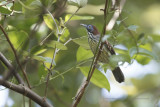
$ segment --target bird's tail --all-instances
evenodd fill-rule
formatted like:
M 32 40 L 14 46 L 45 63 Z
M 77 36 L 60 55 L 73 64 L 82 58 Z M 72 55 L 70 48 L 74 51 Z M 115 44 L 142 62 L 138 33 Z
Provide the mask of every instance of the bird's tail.
M 124 82 L 125 79 L 123 74 L 120 68 L 118 67 L 116 67 L 112 72 L 117 82 L 118 80 L 119 83 Z

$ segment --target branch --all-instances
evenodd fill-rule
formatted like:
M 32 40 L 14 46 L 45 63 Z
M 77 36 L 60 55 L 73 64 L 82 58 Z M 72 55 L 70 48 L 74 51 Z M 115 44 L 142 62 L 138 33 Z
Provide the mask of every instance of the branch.
M 106 24 L 107 12 L 109 3 L 108 5 L 108 2 L 110 1 L 106 0 L 105 4 L 105 8 L 104 9 L 100 9 L 104 11 L 104 24 L 103 29 L 101 34 L 100 39 L 97 46 L 96 50 L 96 54 L 95 52 L 94 57 L 91 65 L 90 70 L 88 74 L 88 76 L 86 80 L 85 82 L 84 80 L 84 82 L 81 86 L 77 92 L 76 97 L 75 97 L 73 102 L 72 107 L 77 107 L 77 106 L 79 103 L 83 95 L 85 90 L 88 85 L 93 74 L 99 57 L 100 56 L 103 45 L 103 43 L 101 43 L 102 36 L 105 35 L 106 31 L 105 28 L 106 30 Z M 100 45 L 100 49 L 99 47 Z
M 43 107 L 54 107 L 52 105 L 45 101 L 44 100 L 44 99 L 34 92 L 28 88 L 22 85 L 16 85 L 10 82 L 6 81 L 5 81 L 2 79 L 0 79 L 0 85 L 1 85 L 12 90 L 21 94 L 31 99 L 38 104 Z
M 0 51 L 0 59 L 4 64 L 10 71 L 9 73 L 13 73 L 13 74 L 17 80 L 20 84 L 24 84 L 24 82 L 20 75 L 16 72 L 12 65 L 2 53 Z M 4 80 L 7 80 L 8 77 L 4 77 Z
M 28 87 L 31 88 L 29 81 L 26 74 L 21 65 L 18 57 L 16 51 L 9 38 L 7 34 L 1 25 L 0 23 L 0 28 L 1 30 L 5 36 L 14 54 L 17 62 L 23 74 L 23 75 L 27 82 Z
M 49 71 L 47 77 L 46 85 L 45 90 L 45 97 L 47 97 L 47 93 L 49 81 L 50 77 L 53 64 L 54 61 L 57 53 L 57 49 L 55 44 L 55 50 L 53 54 L 53 56 L 50 67 L 46 69 Z M 53 20 L 56 26 L 58 34 L 58 41 L 57 39 L 58 43 L 60 41 L 60 37 L 62 33 L 60 31 L 57 24 L 55 19 L 52 14 L 48 11 L 48 8 L 47 11 L 49 13 Z
M 115 0 L 115 4 L 114 1 L 114 0 L 112 2 L 112 3 L 114 6 L 115 11 L 113 16 L 111 20 L 109 22 L 106 28 L 107 31 L 111 30 L 114 26 L 116 21 L 120 15 L 124 6 L 124 5 L 126 1 L 127 0 L 121 0 L 119 4 L 119 0 Z

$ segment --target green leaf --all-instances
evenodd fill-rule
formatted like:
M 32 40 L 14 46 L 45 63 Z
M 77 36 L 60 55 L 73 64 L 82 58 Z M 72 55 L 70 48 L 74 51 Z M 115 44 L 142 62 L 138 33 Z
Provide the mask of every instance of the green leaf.
M 92 54 L 91 50 L 87 50 L 83 48 L 80 46 L 77 51 L 77 62 L 79 62 L 87 59 L 93 57 L 93 52 Z
M 110 90 L 110 85 L 108 81 L 108 80 L 104 74 L 97 69 L 96 68 L 91 78 L 91 82 L 97 86 L 101 88 L 106 88 L 109 92 Z M 81 72 L 87 77 L 90 67 L 80 67 Z
M 140 26 L 134 25 L 130 25 L 127 29 L 134 31 L 136 31 L 136 29 Z
M 67 47 L 63 44 L 57 41 L 53 41 L 48 44 L 47 45 L 48 47 L 55 48 L 55 47 L 62 50 L 67 50 Z
M 57 29 L 55 23 L 50 15 L 51 14 L 45 14 L 43 17 L 44 20 L 47 26 L 51 29 L 56 31 Z M 58 23 L 58 22 L 55 18 L 57 25 Z
M 137 62 L 143 65 L 144 65 L 148 64 L 151 60 L 151 58 L 147 56 L 141 55 L 137 55 L 136 58 Z
M 85 36 L 78 38 L 72 40 L 72 41 L 86 49 L 90 49 L 88 42 L 88 38 Z
M 62 42 L 66 41 L 66 39 L 70 34 L 69 30 L 66 28 L 65 28 L 63 33 L 60 37 L 60 39 Z M 57 35 L 57 37 L 58 37 L 58 36 Z
M 78 7 L 81 8 L 87 5 L 88 0 L 68 0 L 68 1 L 70 4 Z
M 151 35 L 155 43 L 156 42 L 160 42 L 160 35 L 153 34 L 155 35 Z
M 19 2 L 22 6 L 22 11 L 25 15 L 25 16 L 30 18 L 30 17 L 34 18 L 32 17 L 38 17 L 40 15 L 45 14 L 43 13 L 44 9 L 44 8 L 42 4 L 39 0 L 34 0 L 31 2 L 30 0 L 27 2 L 23 3 L 23 2 L 19 0 Z
M 138 54 L 145 55 L 152 57 L 153 59 L 157 59 L 158 58 L 155 54 L 150 51 L 143 48 L 138 48 L 138 51 L 139 51 Z M 135 47 L 134 47 L 130 49 L 129 52 L 131 57 L 133 57 L 137 52 L 137 48 Z
M 47 70 L 46 70 L 44 65 L 41 64 L 38 68 L 38 76 L 40 77 L 44 76 L 45 78 L 47 74 Z
M 91 20 L 95 18 L 92 16 L 81 16 L 75 15 L 70 19 L 73 20 Z M 65 17 L 65 22 L 68 21 L 68 20 L 71 16 L 73 14 L 67 14 Z
M 120 25 L 121 21 L 116 21 L 117 25 Z
M 3 14 L 10 14 L 12 12 L 6 8 L 0 6 L 0 13 Z
M 47 49 L 46 50 L 44 46 L 36 45 L 38 46 L 35 46 L 31 49 L 30 54 L 33 55 L 37 55 L 42 53 L 46 51 Z
M 13 45 L 16 49 L 20 47 L 22 44 L 23 46 L 24 41 L 28 38 L 28 34 L 26 32 L 22 31 L 12 31 L 8 33 L 9 38 L 11 41 Z
M 52 58 L 48 57 L 38 56 L 33 56 L 32 58 L 37 60 L 40 61 L 47 63 L 52 63 Z M 53 65 L 56 65 L 55 61 L 53 59 Z
M 122 62 L 122 63 L 126 62 L 130 63 L 131 61 L 131 59 L 129 55 L 124 54 L 120 54 L 118 55 L 111 55 L 109 59 L 110 61 L 110 63 L 109 64 L 114 68 L 117 66 L 118 62 Z

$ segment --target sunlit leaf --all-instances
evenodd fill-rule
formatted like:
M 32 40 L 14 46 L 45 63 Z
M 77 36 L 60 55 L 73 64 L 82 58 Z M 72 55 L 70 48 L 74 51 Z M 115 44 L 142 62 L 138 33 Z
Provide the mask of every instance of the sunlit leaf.
M 147 56 L 143 55 L 137 55 L 136 58 L 137 62 L 143 65 L 144 65 L 148 64 L 151 60 L 151 58 Z
M 26 32 L 22 31 L 12 31 L 8 33 L 8 35 L 13 45 L 16 49 L 22 46 L 24 42 L 28 37 L 28 34 Z
M 108 81 L 108 80 L 104 74 L 97 69 L 96 68 L 92 76 L 91 81 L 92 83 L 101 88 L 106 88 L 109 92 L 110 90 L 110 85 Z M 80 67 L 81 72 L 87 77 L 90 67 Z
M 30 54 L 33 55 L 37 55 L 42 53 L 46 51 L 47 49 L 46 50 L 44 46 L 40 46 L 38 45 L 36 46 L 35 46 L 31 49 Z
M 63 50 L 67 50 L 67 47 L 63 44 L 57 41 L 53 41 L 47 44 L 48 47 L 57 48 Z
M 50 15 L 51 14 L 45 14 L 43 17 L 44 21 L 49 28 L 56 31 L 57 29 L 55 23 Z M 58 23 L 58 22 L 55 18 L 57 25 Z
M 85 60 L 89 58 L 93 57 L 93 52 L 92 54 L 91 50 L 87 50 L 83 48 L 80 46 L 77 51 L 77 62 Z
M 85 36 L 78 38 L 72 40 L 72 41 L 86 49 L 90 49 L 88 42 L 88 38 Z
M 69 20 L 91 20 L 95 18 L 92 16 L 81 16 L 75 15 Z M 65 22 L 68 21 L 68 20 L 71 16 L 73 14 L 67 14 L 65 17 Z
M 81 8 L 82 7 L 86 6 L 88 1 L 89 0 L 68 0 L 68 1 L 70 4 Z

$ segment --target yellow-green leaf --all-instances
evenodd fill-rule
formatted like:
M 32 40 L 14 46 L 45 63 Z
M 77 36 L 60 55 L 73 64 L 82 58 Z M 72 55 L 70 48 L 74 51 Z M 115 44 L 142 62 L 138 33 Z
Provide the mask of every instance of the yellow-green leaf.
M 108 81 L 108 80 L 104 74 L 97 69 L 96 68 L 92 76 L 91 81 L 92 83 L 101 88 L 106 88 L 109 92 L 110 90 L 110 85 Z M 90 67 L 80 67 L 81 72 L 87 77 Z
M 53 41 L 47 44 L 48 47 L 56 48 L 55 47 L 62 50 L 67 50 L 67 47 L 63 44 L 57 41 Z
M 72 41 L 86 49 L 90 49 L 88 42 L 88 38 L 85 36 L 78 38 L 72 40 Z
M 87 59 L 93 57 L 93 52 L 92 54 L 91 50 L 87 50 L 83 48 L 80 46 L 77 51 L 77 62 L 79 62 Z
M 75 15 L 69 20 L 91 20 L 95 18 L 92 16 L 83 16 Z M 67 14 L 65 17 L 65 22 L 68 21 L 68 20 L 71 16 L 73 14 Z
M 51 14 L 45 14 L 43 17 L 44 20 L 47 26 L 51 29 L 56 31 L 57 29 L 55 23 L 50 15 Z M 58 24 L 58 21 L 55 22 Z M 55 20 L 56 20 L 56 19 L 55 18 Z
M 26 32 L 22 31 L 12 31 L 8 33 L 9 38 L 11 41 L 13 45 L 16 49 L 22 45 L 23 45 L 23 42 L 28 38 L 28 34 Z

